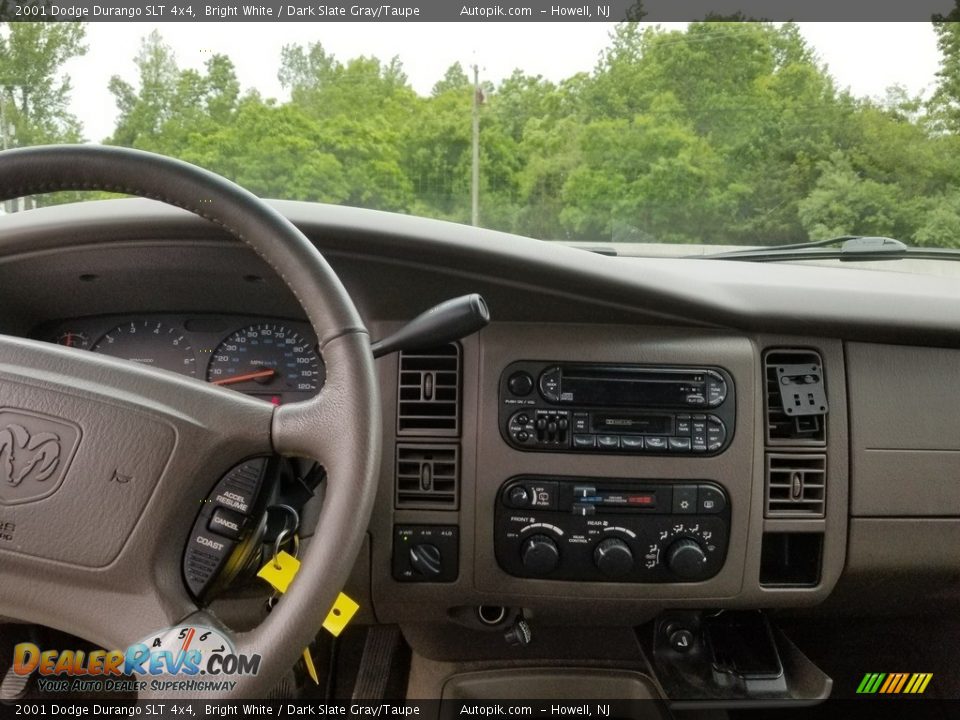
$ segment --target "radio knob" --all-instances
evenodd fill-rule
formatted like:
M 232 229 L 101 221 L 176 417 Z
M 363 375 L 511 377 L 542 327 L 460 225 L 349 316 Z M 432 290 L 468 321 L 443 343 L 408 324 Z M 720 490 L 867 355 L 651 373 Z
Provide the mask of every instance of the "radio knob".
M 667 567 L 677 577 L 686 580 L 692 580 L 703 579 L 707 574 L 706 570 L 707 558 L 705 552 L 699 543 L 689 538 L 682 538 L 672 543 L 667 552 Z
M 605 575 L 609 577 L 620 577 L 630 572 L 633 567 L 634 559 L 630 547 L 621 538 L 607 538 L 596 546 L 593 556 L 596 567 Z
M 521 558 L 523 566 L 534 575 L 546 575 L 557 568 L 560 559 L 559 550 L 554 540 L 545 535 L 539 534 L 530 537 L 525 540 L 521 548 Z
M 530 374 L 526 372 L 521 371 L 512 374 L 508 380 L 508 387 L 511 393 L 517 396 L 523 397 L 529 395 L 534 386 L 534 381 Z

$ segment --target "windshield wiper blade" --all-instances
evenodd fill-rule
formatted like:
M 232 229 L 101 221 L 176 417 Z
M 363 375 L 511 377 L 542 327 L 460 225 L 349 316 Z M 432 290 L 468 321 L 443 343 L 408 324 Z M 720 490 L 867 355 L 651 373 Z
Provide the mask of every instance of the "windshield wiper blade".
M 897 259 L 908 255 L 919 257 L 951 257 L 957 253 L 941 250 L 912 248 L 901 241 L 889 237 L 855 236 L 847 236 L 795 244 L 728 251 L 698 256 L 690 256 L 700 259 L 724 259 L 754 261 L 798 260 L 813 259 L 838 259 L 842 261 L 853 261 Z

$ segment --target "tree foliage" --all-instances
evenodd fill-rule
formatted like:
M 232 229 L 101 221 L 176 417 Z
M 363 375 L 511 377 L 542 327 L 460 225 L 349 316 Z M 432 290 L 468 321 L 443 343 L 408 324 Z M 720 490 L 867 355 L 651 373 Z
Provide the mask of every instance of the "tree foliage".
M 594 69 L 555 83 L 518 69 L 497 84 L 485 83 L 476 97 L 470 74 L 459 64 L 437 69 L 437 81 L 426 97 L 414 93 L 399 59 L 337 58 L 319 43 L 284 47 L 277 71 L 288 100 L 264 99 L 256 90 L 241 91 L 231 59 L 214 54 L 200 70 L 182 69 L 159 33 L 145 37 L 132 72 L 109 80 L 120 113 L 110 142 L 178 156 L 220 172 L 263 195 L 349 204 L 466 222 L 470 218 L 471 114 L 475 100 L 480 100 L 481 222 L 486 226 L 549 239 L 639 241 L 726 244 L 781 244 L 844 234 L 886 234 L 919 244 L 960 246 L 960 25 L 951 15 L 933 22 L 942 61 L 936 90 L 927 101 L 894 85 L 882 99 L 858 98 L 839 88 L 794 23 L 700 22 L 678 31 L 626 22 L 616 26 Z M 80 25 L 52 24 L 30 29 L 23 23 L 21 46 L 45 47 L 36 34 L 48 33 L 57 51 L 35 67 L 32 138 L 43 143 L 77 135 L 77 124 L 65 112 L 69 84 L 57 74 L 63 60 L 82 50 Z M 0 80 L 12 61 L 12 37 L 0 46 Z

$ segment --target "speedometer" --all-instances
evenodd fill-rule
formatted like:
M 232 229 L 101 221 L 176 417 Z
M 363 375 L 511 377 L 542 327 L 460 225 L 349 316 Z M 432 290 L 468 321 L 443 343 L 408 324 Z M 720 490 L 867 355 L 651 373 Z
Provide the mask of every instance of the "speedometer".
M 281 402 L 283 393 L 300 394 L 316 394 L 323 381 L 323 366 L 311 343 L 296 331 L 281 324 L 264 323 L 248 326 L 232 334 L 215 349 L 208 369 L 207 380 L 214 384 L 230 387 L 248 394 L 269 396 L 274 402 Z

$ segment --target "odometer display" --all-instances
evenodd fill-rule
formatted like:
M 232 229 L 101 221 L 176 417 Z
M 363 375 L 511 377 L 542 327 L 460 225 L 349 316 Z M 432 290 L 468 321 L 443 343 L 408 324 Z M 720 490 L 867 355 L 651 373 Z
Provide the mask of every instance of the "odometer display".
M 316 394 L 323 381 L 323 370 L 321 362 L 313 346 L 299 333 L 281 324 L 264 323 L 246 327 L 232 334 L 215 349 L 208 368 L 207 378 L 209 382 L 249 394 L 267 396 L 279 400 L 283 394 Z

